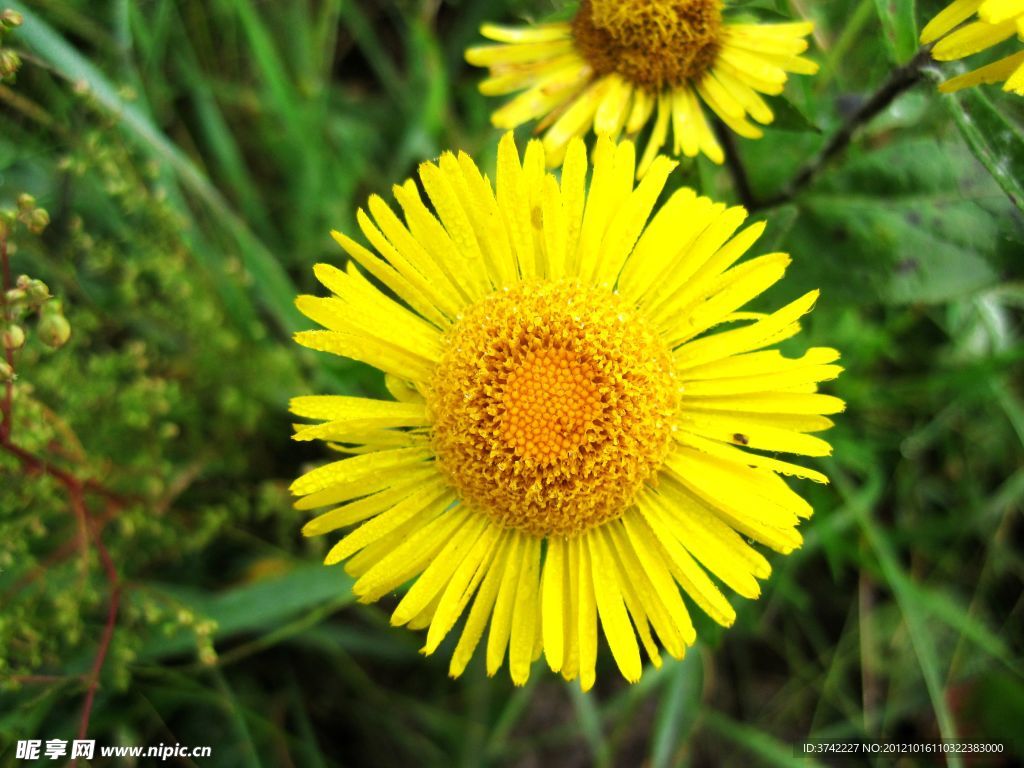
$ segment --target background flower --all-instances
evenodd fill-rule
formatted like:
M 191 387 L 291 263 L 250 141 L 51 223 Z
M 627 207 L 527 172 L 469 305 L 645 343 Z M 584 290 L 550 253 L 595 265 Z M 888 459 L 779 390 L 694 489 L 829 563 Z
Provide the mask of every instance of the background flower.
M 520 28 L 484 25 L 481 33 L 501 45 L 469 48 L 466 60 L 491 71 L 479 89 L 489 96 L 523 91 L 491 116 L 498 128 L 512 128 L 538 118 L 549 165 L 560 166 L 570 139 L 590 132 L 616 137 L 624 132 L 633 137 L 649 124 L 653 126 L 637 174 L 642 175 L 672 135 L 671 154 L 693 157 L 701 152 L 717 164 L 725 159 L 712 122 L 716 119 L 744 138 L 758 139 L 764 134 L 752 121 L 765 125 L 775 120 L 773 110 L 760 94 L 781 95 L 789 73 L 815 74 L 819 66 L 802 56 L 814 24 L 805 22 L 767 24 L 730 22 L 725 1 L 716 0 L 582 0 L 571 23 L 552 23 Z M 713 112 L 711 122 L 702 103 Z
M 931 55 L 941 62 L 959 60 L 996 46 L 1015 36 L 1024 42 L 1024 4 L 1016 0 L 956 0 L 935 17 L 921 32 L 922 44 L 934 44 Z M 1024 49 L 997 61 L 946 81 L 940 85 L 940 90 L 949 93 L 980 84 L 1003 82 L 1003 89 L 1024 96 Z M 976 13 L 978 18 L 969 21 Z

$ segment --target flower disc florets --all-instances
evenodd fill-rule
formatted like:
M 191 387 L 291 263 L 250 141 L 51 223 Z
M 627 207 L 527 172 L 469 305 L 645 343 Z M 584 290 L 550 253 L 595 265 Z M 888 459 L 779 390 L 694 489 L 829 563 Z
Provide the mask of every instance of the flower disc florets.
M 645 481 L 654 477 L 669 447 L 672 418 L 680 401 L 668 348 L 629 304 L 610 292 L 566 282 L 535 281 L 496 293 L 474 304 L 445 336 L 446 349 L 427 397 L 433 421 L 432 441 L 440 466 L 464 500 L 482 509 L 503 525 L 539 536 L 570 536 L 616 518 L 626 510 Z
M 578 49 L 600 76 L 616 72 L 637 86 L 652 90 L 679 85 L 704 74 L 714 62 L 721 48 L 722 16 L 720 0 L 583 0 L 572 24 L 574 38 Z

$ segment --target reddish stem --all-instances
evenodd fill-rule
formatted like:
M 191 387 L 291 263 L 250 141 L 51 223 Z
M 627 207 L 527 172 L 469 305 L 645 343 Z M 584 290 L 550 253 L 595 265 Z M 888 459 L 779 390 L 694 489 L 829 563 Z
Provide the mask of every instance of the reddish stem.
M 71 473 L 47 462 L 12 442 L 13 380 L 5 382 L 4 394 L 0 406 L 0 447 L 18 459 L 27 473 L 36 473 L 52 477 L 63 485 L 68 493 L 71 508 L 79 524 L 79 538 L 83 547 L 90 537 L 98 553 L 103 570 L 110 587 L 108 610 L 98 649 L 88 676 L 87 691 L 81 714 L 78 739 L 84 739 L 88 731 L 94 701 L 117 621 L 122 587 L 115 565 L 101 537 L 102 523 L 98 525 L 91 518 L 85 500 L 85 493 L 92 492 L 106 498 L 109 508 L 118 509 L 123 503 L 121 497 L 92 480 L 81 480 Z M 6 293 L 12 287 L 7 239 L 0 236 L 0 270 L 2 319 L 5 327 L 11 322 L 11 312 Z M 5 347 L 6 360 L 13 374 L 14 366 L 13 350 Z M 49 676 L 25 676 L 23 680 L 37 682 L 54 679 Z M 77 757 L 69 764 L 74 768 L 77 764 Z
M 12 283 L 7 248 L 7 237 L 0 237 L 0 262 L 2 262 L 3 278 L 3 282 L 5 290 L 9 289 Z
M 0 447 L 18 458 L 26 469 L 32 472 L 49 476 L 57 480 L 70 490 L 73 486 L 77 486 L 84 492 L 94 493 L 102 497 L 120 507 L 125 505 L 127 499 L 112 491 L 94 480 L 88 480 L 82 481 L 70 473 L 40 458 L 11 442 L 8 435 L 0 435 Z
M 65 542 L 57 549 L 48 555 L 44 561 L 33 568 L 24 576 L 10 587 L 6 592 L 0 595 L 0 604 L 46 575 L 50 567 L 62 562 L 85 545 L 80 532 L 71 539 Z M 94 519 L 93 525 L 98 532 L 102 532 L 106 525 L 117 515 L 120 508 L 109 502 L 104 512 L 98 519 Z
M 79 483 L 75 488 L 69 488 L 71 504 L 75 514 L 86 521 L 93 542 L 98 552 L 101 564 L 111 589 L 107 616 L 97 653 L 88 677 L 88 684 L 86 696 L 83 706 L 77 739 L 82 740 L 87 734 L 93 706 L 102 671 L 116 624 L 121 596 L 121 582 L 112 558 L 102 540 L 100 532 L 90 518 L 85 504 L 83 486 Z M 77 758 L 70 763 L 71 768 L 77 767 Z

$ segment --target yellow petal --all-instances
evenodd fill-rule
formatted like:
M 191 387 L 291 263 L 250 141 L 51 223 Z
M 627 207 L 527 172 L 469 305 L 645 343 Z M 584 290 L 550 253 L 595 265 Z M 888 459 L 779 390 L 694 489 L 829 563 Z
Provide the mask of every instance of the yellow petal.
M 607 549 L 601 529 L 587 532 L 583 538 L 587 546 L 591 564 L 591 574 L 601 626 L 618 667 L 628 682 L 637 682 L 643 670 L 635 634 L 624 604 L 611 552 Z
M 360 576 L 353 586 L 353 590 L 362 603 L 374 602 L 421 572 L 466 521 L 476 515 L 457 502 L 454 493 L 437 498 L 425 511 L 427 517 L 432 514 L 438 515 L 424 525 L 420 525 L 397 546 L 391 547 L 388 553 Z
M 436 476 L 436 470 L 431 468 L 422 472 L 407 472 L 400 478 L 395 478 L 389 487 L 361 499 L 331 510 L 312 519 L 303 526 L 302 533 L 306 536 L 318 535 L 363 521 L 389 509 L 410 495 L 413 489 Z
M 932 51 L 933 58 L 940 61 L 946 61 L 960 59 L 998 44 L 1016 34 L 1017 29 L 1015 21 L 1009 21 L 994 25 L 979 21 L 961 27 L 936 43 Z
M 427 654 L 433 653 L 455 624 L 464 611 L 480 583 L 489 570 L 491 561 L 495 558 L 505 538 L 502 529 L 495 525 L 488 525 L 469 552 L 452 575 L 445 588 L 431 622 L 423 652 Z
M 303 496 L 335 486 L 341 486 L 383 470 L 398 466 L 418 463 L 430 457 L 431 453 L 429 447 L 388 451 L 346 459 L 325 465 L 306 473 L 294 481 L 290 487 L 292 495 Z
M 577 552 L 578 562 L 578 606 L 577 629 L 578 636 L 580 684 L 583 691 L 591 690 L 596 679 L 597 641 L 597 612 L 594 579 L 589 548 L 581 542 Z
M 541 539 L 534 537 L 527 537 L 524 543 L 523 562 L 518 582 L 510 634 L 509 660 L 510 674 L 514 684 L 518 686 L 524 685 L 528 678 L 539 628 L 540 605 L 538 597 L 541 548 Z
M 514 532 L 506 532 L 499 544 L 493 560 L 489 565 L 479 590 L 475 598 L 464 628 L 450 662 L 449 673 L 452 677 L 458 677 L 463 672 L 480 640 L 488 621 L 491 617 L 492 610 L 509 561 L 509 555 L 518 540 L 518 535 Z
M 325 558 L 325 564 L 332 565 L 346 559 L 359 550 L 386 535 L 404 523 L 423 513 L 428 514 L 432 511 L 442 509 L 455 498 L 444 479 L 437 478 L 364 524 L 335 544 Z M 446 499 L 442 507 L 441 499 Z
M 547 542 L 547 548 L 543 572 L 541 602 L 542 600 L 542 629 L 545 656 L 552 671 L 561 671 L 565 651 L 564 636 L 565 629 L 563 619 L 568 588 L 565 571 L 565 559 L 566 540 L 558 538 L 550 538 Z
M 407 592 L 394 611 L 391 617 L 391 625 L 400 626 L 411 621 L 435 599 L 450 582 L 455 572 L 466 558 L 485 530 L 490 524 L 483 515 L 475 515 L 470 517 L 465 526 L 452 536 Z
M 930 21 L 921 32 L 920 42 L 926 45 L 935 41 L 942 37 L 965 21 L 979 9 L 984 0 L 955 0 Z
M 489 631 L 486 652 L 486 668 L 488 676 L 496 674 L 503 661 L 510 637 L 518 581 L 526 563 L 525 551 L 527 542 L 526 537 L 518 532 L 514 532 L 498 589 Z
M 735 620 L 735 611 L 704 571 L 693 559 L 670 533 L 657 524 L 651 509 L 653 503 L 652 498 L 638 500 L 638 505 L 642 518 L 627 527 L 631 533 L 637 533 L 645 538 L 647 547 L 653 550 L 656 545 L 673 577 L 705 613 L 721 626 L 731 626 Z

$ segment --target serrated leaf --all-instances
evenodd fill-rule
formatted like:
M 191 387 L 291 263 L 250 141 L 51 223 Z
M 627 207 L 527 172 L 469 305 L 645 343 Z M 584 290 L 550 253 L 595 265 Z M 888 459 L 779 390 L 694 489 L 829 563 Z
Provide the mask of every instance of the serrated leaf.
M 771 105 L 775 115 L 775 119 L 771 125 L 773 129 L 783 130 L 801 133 L 822 133 L 821 128 L 806 114 L 802 110 L 786 97 L 782 96 L 772 100 Z
M 851 159 L 845 168 L 830 174 L 800 200 L 800 215 L 783 246 L 801 267 L 793 272 L 792 288 L 820 287 L 834 300 L 889 303 L 939 303 L 974 294 L 999 283 L 1000 273 L 1024 239 L 1021 223 L 1013 218 L 1013 209 L 960 143 L 917 139 L 891 144 Z

